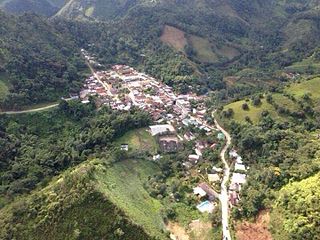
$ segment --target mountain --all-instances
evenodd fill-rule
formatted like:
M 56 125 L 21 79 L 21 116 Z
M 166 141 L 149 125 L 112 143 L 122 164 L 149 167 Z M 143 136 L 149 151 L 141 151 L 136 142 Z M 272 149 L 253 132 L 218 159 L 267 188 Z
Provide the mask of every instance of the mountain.
M 0 43 L 0 83 L 7 85 L 7 91 L 4 93 L 6 97 L 2 100 L 1 106 L 5 108 L 19 108 L 23 106 L 42 102 L 55 101 L 68 94 L 73 88 L 76 92 L 80 85 L 77 83 L 80 70 L 85 68 L 84 62 L 80 57 L 80 52 L 70 35 L 60 33 L 51 22 L 33 14 L 26 14 L 19 16 L 14 16 L 0 11 L 1 27 L 0 32 L 1 36 Z
M 147 162 L 136 164 L 129 161 L 125 163 L 119 163 L 112 167 L 106 167 L 102 161 L 95 160 L 80 165 L 74 169 L 68 171 L 54 179 L 45 188 L 35 191 L 28 196 L 20 199 L 0 210 L 0 239 L 48 239 L 52 240 L 65 239 L 98 239 L 144 240 L 169 239 L 164 232 L 164 224 L 159 211 L 159 202 L 152 199 L 142 186 L 149 173 L 157 168 L 153 163 Z M 121 178 L 120 174 L 126 174 L 126 178 Z M 132 168 L 140 173 L 131 172 Z
M 99 56 L 101 61 L 109 64 L 114 60 L 130 63 L 137 67 L 143 68 L 149 73 L 159 78 L 181 90 L 186 89 L 191 85 L 202 93 L 207 89 L 218 90 L 228 87 L 223 77 L 239 75 L 248 82 L 256 86 L 268 86 L 274 84 L 274 79 L 279 80 L 276 71 L 287 71 L 288 67 L 309 57 L 320 47 L 317 40 L 320 36 L 318 1 L 241 1 L 227 0 L 155 1 L 121 1 L 113 2 L 112 6 L 108 6 L 109 1 L 80 1 L 74 0 L 65 5 L 57 14 L 55 18 L 85 20 L 95 26 L 104 24 L 108 30 L 100 30 L 104 33 L 93 36 L 89 41 L 96 45 L 90 50 Z M 122 50 L 116 51 L 115 43 L 124 45 Z M 244 87 L 235 83 L 232 88 Z M 263 80 L 258 83 L 256 79 L 262 76 Z M 250 69 L 249 73 L 241 71 L 245 69 Z M 171 68 L 172 62 L 178 63 Z M 109 51 L 108 46 L 114 46 Z
M 18 14 L 27 13 L 25 12 L 40 14 L 38 15 L 50 16 L 54 15 L 64 4 L 66 0 L 7 0 L 0 2 L 0 7 L 7 11 L 11 13 Z

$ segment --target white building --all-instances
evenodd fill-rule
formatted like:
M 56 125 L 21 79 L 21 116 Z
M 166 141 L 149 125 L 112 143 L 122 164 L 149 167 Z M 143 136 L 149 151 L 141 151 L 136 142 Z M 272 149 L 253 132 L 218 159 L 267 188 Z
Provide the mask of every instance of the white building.
M 151 135 L 154 136 L 158 135 L 159 134 L 171 133 L 175 133 L 175 130 L 173 126 L 169 124 L 165 124 L 161 125 L 156 125 L 150 126 Z
M 193 193 L 196 195 L 200 195 L 198 196 L 202 197 L 206 196 L 206 192 L 201 188 L 200 187 L 196 187 L 193 189 Z

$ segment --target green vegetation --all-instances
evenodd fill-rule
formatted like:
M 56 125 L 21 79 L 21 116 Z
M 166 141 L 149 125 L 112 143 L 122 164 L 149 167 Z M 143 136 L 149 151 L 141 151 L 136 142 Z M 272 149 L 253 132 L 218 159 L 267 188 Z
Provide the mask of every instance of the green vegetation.
M 93 160 L 80 165 L 74 169 L 67 172 L 51 181 L 44 189 L 35 191 L 27 197 L 21 198 L 0 210 L 0 239 L 7 239 L 96 239 L 137 239 L 168 239 L 164 233 L 162 221 L 159 212 L 160 204 L 150 198 L 142 187 L 142 183 L 150 170 L 156 171 L 151 163 L 135 163 L 133 168 L 138 172 L 125 173 L 128 178 L 120 178 L 115 171 L 128 171 L 132 162 L 128 161 L 124 164 L 106 167 L 101 160 Z M 111 177 L 111 182 L 106 180 Z M 142 205 L 145 200 L 146 204 Z
M 115 143 L 118 145 L 124 144 L 128 144 L 129 146 L 129 150 L 137 152 L 138 151 L 146 151 L 150 153 L 155 154 L 157 151 L 158 147 L 154 137 L 152 137 L 150 133 L 147 130 L 147 128 L 141 128 L 143 129 L 138 129 L 130 131 L 123 135 L 121 138 L 117 139 Z
M 8 88 L 7 84 L 2 81 L 0 81 L 0 102 L 4 100 L 6 97 L 8 93 Z
M 319 239 L 320 234 L 319 223 L 319 219 L 320 209 L 319 205 L 320 197 L 319 183 L 320 179 L 320 173 L 299 182 L 291 183 L 280 190 L 271 217 L 271 221 L 272 231 L 275 239 L 289 240 L 302 239 L 310 240 Z
M 10 90 L 1 105 L 2 108 L 12 109 L 13 108 L 18 109 L 23 106 L 45 102 L 57 101 L 64 96 L 68 96 L 70 92 L 78 92 L 81 86 L 80 81 L 83 77 L 80 73 L 86 66 L 80 56 L 79 49 L 70 38 L 70 35 L 61 32 L 54 27 L 51 22 L 35 15 L 31 15 L 13 16 L 0 12 L 0 19 L 2 23 L 2 27 L 0 31 L 1 38 L 0 43 L 0 77 L 4 76 Z
M 274 109 L 272 105 L 268 103 L 265 99 L 262 99 L 261 104 L 257 106 L 254 106 L 251 101 L 246 102 L 245 100 L 238 101 L 227 105 L 223 107 L 226 110 L 231 109 L 233 110 L 233 114 L 231 118 L 236 121 L 242 123 L 246 122 L 246 117 L 249 117 L 253 123 L 257 123 L 260 120 L 262 112 L 267 111 L 269 111 L 270 115 L 277 118 L 277 114 Z M 246 103 L 247 103 L 248 107 L 249 107 L 248 110 L 242 109 L 242 105 Z
M 319 77 L 304 81 L 301 83 L 295 83 L 293 84 L 289 87 L 285 89 L 286 92 L 294 96 L 294 97 L 301 98 L 306 94 L 310 94 L 310 97 L 311 99 L 316 101 L 320 99 L 320 90 L 319 86 L 320 82 L 320 78 Z
M 92 157 L 102 157 L 107 158 L 114 150 L 114 157 L 110 161 L 119 161 L 126 157 L 112 143 L 116 138 L 121 137 L 127 130 L 146 126 L 150 120 L 146 114 L 139 111 L 134 111 L 126 113 L 113 112 L 107 109 L 102 109 L 97 112 L 92 104 L 84 105 L 77 101 L 73 102 L 61 102 L 59 108 L 51 111 L 13 116 L 0 116 L 1 129 L 0 142 L 1 149 L 0 160 L 0 180 L 1 184 L 0 193 L 0 203 L 4 203 L 10 201 L 18 195 L 26 193 L 35 188 L 45 180 L 47 180 L 65 170 L 69 167 L 76 165 Z
M 209 41 L 206 39 L 200 37 L 194 36 L 190 36 L 190 42 L 192 46 L 196 53 L 196 57 L 202 62 L 208 63 L 212 63 L 216 62 L 218 58 L 217 58 L 216 54 L 212 51 L 212 47 Z
M 134 222 L 144 227 L 148 233 L 152 233 L 153 236 L 162 235 L 161 231 L 165 228 L 162 217 L 162 206 L 159 200 L 153 199 L 143 187 L 144 183 L 147 181 L 148 177 L 157 174 L 160 170 L 157 165 L 149 161 L 141 160 L 127 160 L 115 164 L 111 167 L 105 170 L 102 168 L 95 174 L 98 184 L 97 188 L 105 195 L 127 215 Z
M 234 218 L 250 218 L 257 215 L 260 210 L 273 208 L 272 229 L 275 239 L 317 239 L 318 231 L 316 216 L 318 208 L 314 206 L 318 199 L 315 183 L 319 178 L 320 148 L 318 139 L 320 126 L 319 122 L 320 114 L 318 106 L 319 97 L 318 88 L 319 78 L 294 83 L 280 89 L 275 89 L 264 96 L 260 102 L 261 95 L 255 95 L 247 102 L 241 101 L 228 105 L 221 115 L 232 132 L 235 145 L 243 157 L 246 164 L 250 166 L 248 183 L 243 187 L 239 208 L 234 211 Z M 264 110 L 259 112 L 258 118 L 254 118 L 253 113 L 258 112 L 253 105 L 257 105 Z M 250 116 L 253 121 L 244 120 L 244 116 Z M 266 104 L 271 107 L 266 110 Z M 314 175 L 318 177 L 310 177 Z

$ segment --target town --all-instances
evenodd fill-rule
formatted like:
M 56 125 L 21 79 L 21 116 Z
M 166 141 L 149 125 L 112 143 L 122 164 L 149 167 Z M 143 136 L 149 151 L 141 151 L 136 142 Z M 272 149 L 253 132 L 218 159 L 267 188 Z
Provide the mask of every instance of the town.
M 139 72 L 133 68 L 125 65 L 113 65 L 110 70 L 102 71 L 94 71 L 91 65 L 102 67 L 94 58 L 90 56 L 86 50 L 81 50 L 87 61 L 93 73 L 93 75 L 86 79 L 82 89 L 79 95 L 83 103 L 88 103 L 90 96 L 95 96 L 100 105 L 106 105 L 115 110 L 127 111 L 134 107 L 147 111 L 151 116 L 155 124 L 149 127 L 150 134 L 156 138 L 162 153 L 170 153 L 179 151 L 183 146 L 182 142 L 194 141 L 194 153 L 189 155 L 183 165 L 187 170 L 197 166 L 203 160 L 203 152 L 207 149 L 213 149 L 217 146 L 215 142 L 211 143 L 197 140 L 195 134 L 191 130 L 181 131 L 181 129 L 195 129 L 204 133 L 209 136 L 215 135 L 217 140 L 224 141 L 226 137 L 213 124 L 207 121 L 207 111 L 205 105 L 205 96 L 197 96 L 196 94 L 190 93 L 183 95 L 177 95 L 172 88 L 164 84 L 152 77 L 144 73 Z M 224 169 L 213 165 L 207 176 L 207 181 L 202 182 L 193 188 L 193 193 L 199 198 L 199 203 L 196 207 L 201 212 L 205 212 L 212 213 L 217 205 L 216 200 L 221 201 L 220 194 L 212 188 L 212 184 L 220 184 L 224 173 Z M 235 149 L 231 149 L 228 154 L 233 168 L 232 176 L 228 190 L 229 208 L 233 207 L 239 203 L 241 186 L 246 182 L 246 172 L 248 168 L 243 163 L 242 158 Z M 156 161 L 161 158 L 160 154 L 153 156 L 153 160 Z M 128 151 L 128 146 L 120 146 L 124 151 Z

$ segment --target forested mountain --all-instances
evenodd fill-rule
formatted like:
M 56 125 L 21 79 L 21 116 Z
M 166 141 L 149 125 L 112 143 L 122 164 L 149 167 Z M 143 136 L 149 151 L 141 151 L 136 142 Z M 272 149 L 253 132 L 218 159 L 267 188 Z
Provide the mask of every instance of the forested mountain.
M 1 1 L 0 2 L 0 7 L 4 9 L 9 12 L 16 14 L 20 14 L 28 12 L 30 13 L 34 13 L 46 16 L 51 16 L 57 13 L 58 10 L 64 5 L 65 1 L 66 0 L 3 0 Z
M 0 80 L 4 82 L 8 87 L 8 92 L 4 101 L 1 105 L 5 108 L 19 108 L 20 106 L 49 101 L 53 101 L 57 100 L 63 96 L 67 96 L 70 92 L 79 90 L 79 71 L 84 68 L 84 62 L 80 57 L 79 50 L 70 36 L 66 34 L 62 34 L 55 28 L 53 24 L 38 16 L 30 14 L 19 16 L 13 16 L 0 12 L 1 27 L 0 32 L 1 37 L 0 42 Z
M 61 39 L 60 43 L 67 43 L 68 47 L 60 48 L 54 38 L 45 40 L 48 45 L 53 45 L 50 51 L 54 49 L 64 49 L 61 59 L 67 59 L 72 55 L 77 54 L 79 47 L 87 48 L 90 42 L 90 51 L 99 57 L 99 61 L 105 64 L 126 63 L 145 71 L 154 76 L 161 79 L 181 92 L 186 92 L 191 85 L 199 93 L 204 93 L 210 90 L 218 90 L 230 88 L 227 92 L 228 97 L 235 97 L 243 93 L 248 94 L 259 88 L 267 87 L 281 80 L 278 71 L 285 71 L 293 64 L 308 58 L 317 51 L 318 41 L 320 37 L 318 1 L 257 1 L 213 0 L 171 1 L 163 0 L 159 1 L 131 0 L 126 1 L 79 0 L 46 2 L 58 9 L 57 13 L 48 14 L 55 20 L 49 22 L 38 18 L 37 22 L 42 21 L 47 30 L 36 37 L 37 41 L 45 38 L 51 31 Z M 25 103 L 54 100 L 57 96 L 34 98 L 26 95 L 28 99 Z M 11 18 L 7 25 L 24 24 L 23 16 Z M 224 79 L 229 76 L 242 79 L 231 86 Z M 42 14 L 31 5 L 27 4 L 33 12 Z M 26 46 L 31 37 L 21 38 Z M 69 82 L 62 75 L 58 74 L 57 78 Z M 34 76 L 20 76 L 20 78 L 33 79 Z M 44 2 L 35 0 L 33 4 L 44 4 Z M 71 91 L 68 83 L 64 92 Z M 3 1 L 2 5 L 12 3 L 12 1 Z M 174 39 L 178 32 L 182 38 Z M 299 71 L 310 71 L 310 67 Z M 250 82 L 251 86 L 242 84 Z M 71 90 L 76 88 L 73 83 Z M 34 28 L 29 31 L 35 33 Z
M 320 69 L 320 0 L 0 0 L 0 110 L 11 110 L 42 103 L 55 102 L 73 92 L 78 93 L 88 70 L 80 53 L 81 48 L 87 49 L 105 69 L 115 64 L 125 64 L 147 73 L 171 86 L 179 93 L 187 93 L 190 89 L 200 95 L 209 93 L 206 105 L 208 112 L 218 109 L 217 115 L 232 135 L 234 145 L 248 166 L 248 181 L 241 191 L 241 201 L 231 216 L 237 220 L 253 218 L 262 210 L 271 209 L 271 226 L 275 239 L 312 239 L 319 234 L 319 191 L 315 190 L 319 178 L 320 146 L 319 142 L 320 126 L 320 94 L 318 90 Z M 160 182 L 157 188 L 168 189 L 156 164 L 150 161 L 143 168 L 151 172 L 131 171 L 123 160 L 132 158 L 142 164 L 148 153 L 135 152 L 131 157 L 120 151 L 113 143 L 129 129 L 147 126 L 150 122 L 148 115 L 135 109 L 128 112 L 118 112 L 105 108 L 97 110 L 93 102 L 86 105 L 76 101 L 62 101 L 57 109 L 48 112 L 14 116 L 0 115 L 0 227 L 0 239 L 64 239 L 82 239 L 93 238 L 92 227 L 97 226 L 96 239 L 167 239 L 162 220 L 175 211 L 171 209 L 163 211 L 160 201 L 163 196 L 155 194 L 158 199 L 150 198 L 146 179 Z M 164 163 L 167 169 L 180 164 L 175 158 L 170 164 Z M 135 199 L 129 194 L 137 189 L 140 196 Z M 97 215 L 102 222 L 96 223 Z

